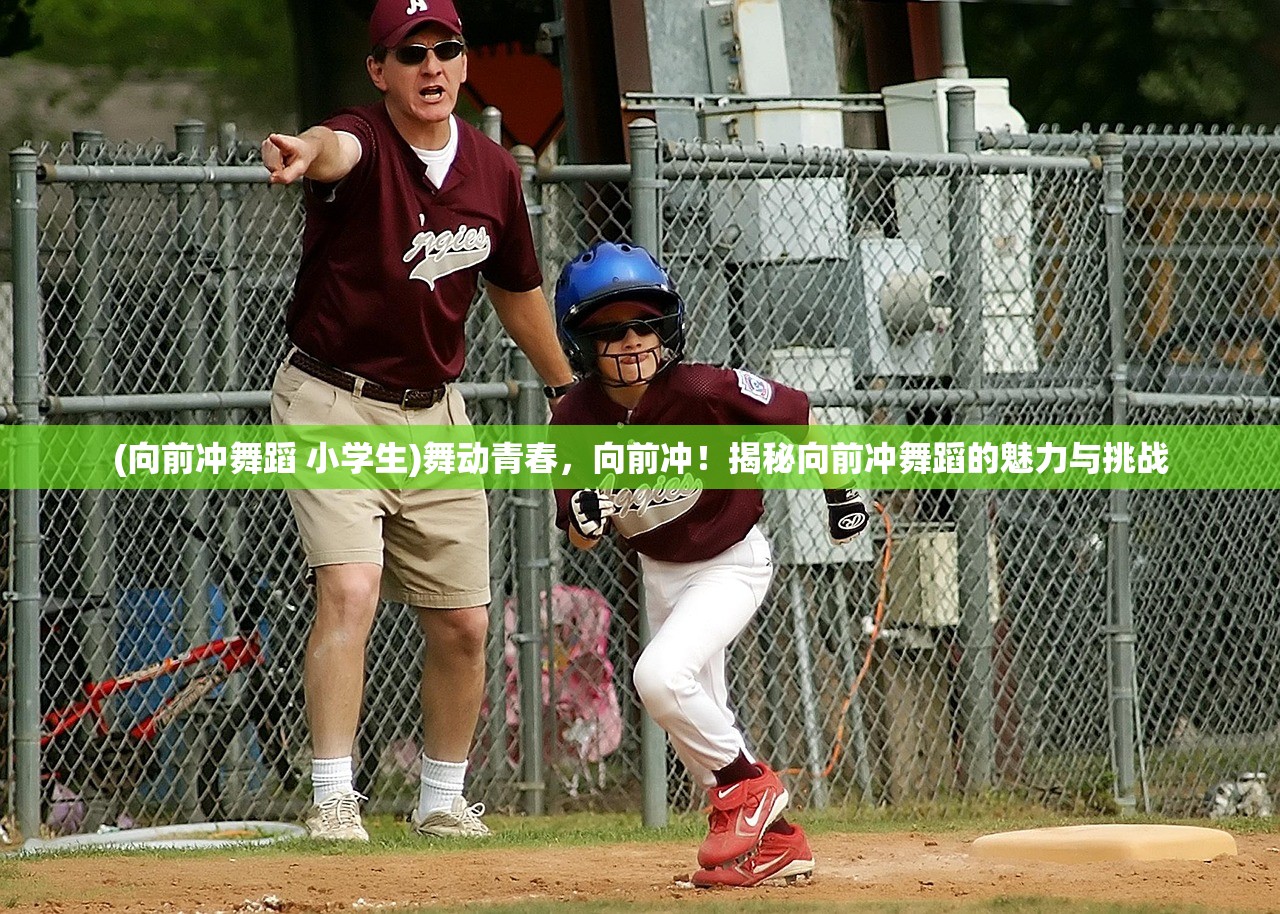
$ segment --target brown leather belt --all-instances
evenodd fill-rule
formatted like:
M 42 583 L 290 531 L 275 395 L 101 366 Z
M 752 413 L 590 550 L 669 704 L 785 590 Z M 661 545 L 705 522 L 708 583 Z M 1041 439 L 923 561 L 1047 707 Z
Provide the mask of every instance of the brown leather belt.
M 434 406 L 444 398 L 447 388 L 443 385 L 430 389 L 415 389 L 397 390 L 360 378 L 322 362 L 295 348 L 288 358 L 288 362 L 309 375 L 348 392 L 356 393 L 362 397 L 398 405 L 404 409 L 419 409 Z

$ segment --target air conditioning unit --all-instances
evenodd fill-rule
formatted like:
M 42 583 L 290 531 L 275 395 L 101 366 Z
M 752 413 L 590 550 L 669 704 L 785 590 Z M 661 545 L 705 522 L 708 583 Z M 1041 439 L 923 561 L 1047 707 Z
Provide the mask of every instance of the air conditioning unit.
M 712 204 L 712 227 L 730 250 L 729 259 L 738 263 L 787 262 L 848 259 L 849 243 L 846 185 L 842 177 L 756 178 L 745 176 L 715 182 Z M 770 147 L 843 148 L 843 123 L 840 102 L 796 99 L 747 101 L 702 109 L 699 114 L 702 139 L 750 146 L 760 143 Z
M 988 373 L 1020 373 L 1036 370 L 1039 358 L 1034 329 L 1036 320 L 1032 268 L 1032 182 L 1026 174 L 984 175 L 979 180 L 984 338 L 984 370 Z M 934 79 L 883 88 L 890 147 L 892 151 L 910 153 L 947 153 L 947 92 L 954 87 L 971 87 L 975 93 L 975 121 L 978 129 L 1026 131 L 1025 120 L 1010 103 L 1007 79 Z M 920 242 L 929 270 L 950 274 L 949 185 L 947 177 L 902 177 L 894 181 L 896 212 L 900 235 Z
M 868 336 L 869 374 L 887 377 L 912 377 L 951 375 L 949 318 L 937 288 L 946 280 L 942 274 L 929 271 L 921 242 L 900 238 L 869 237 L 857 239 L 854 258 L 858 266 L 861 305 Z

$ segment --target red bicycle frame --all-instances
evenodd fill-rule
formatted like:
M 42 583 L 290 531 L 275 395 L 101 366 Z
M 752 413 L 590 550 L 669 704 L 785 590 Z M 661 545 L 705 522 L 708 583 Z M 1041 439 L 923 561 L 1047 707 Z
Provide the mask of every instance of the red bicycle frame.
M 130 736 L 142 741 L 150 740 L 174 719 L 227 679 L 231 673 L 262 661 L 262 651 L 256 631 L 249 637 L 237 636 L 227 639 L 219 639 L 195 646 L 178 655 L 164 659 L 142 669 L 98 682 L 85 684 L 85 698 L 67 707 L 51 711 L 45 715 L 41 743 L 42 747 L 77 724 L 87 716 L 92 715 L 98 732 L 104 736 L 110 731 L 103 712 L 103 703 L 107 698 L 127 691 L 137 685 L 149 682 L 213 658 L 219 661 L 210 671 L 191 680 L 175 695 L 165 701 L 159 709 L 136 724 L 129 730 Z

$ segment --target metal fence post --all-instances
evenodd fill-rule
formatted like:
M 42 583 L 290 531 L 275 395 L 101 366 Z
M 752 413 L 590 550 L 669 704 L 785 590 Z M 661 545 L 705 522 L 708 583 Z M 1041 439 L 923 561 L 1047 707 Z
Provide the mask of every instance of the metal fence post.
M 514 637 L 518 655 L 520 720 L 521 789 L 524 795 L 524 811 L 531 816 L 545 814 L 544 707 L 542 668 L 544 631 L 541 618 L 543 603 L 550 604 L 551 595 L 544 579 L 549 564 L 549 540 L 545 526 L 547 511 L 544 492 L 540 490 L 520 490 L 511 499 L 516 511 L 516 595 L 519 625 Z M 539 378 L 523 351 L 515 350 L 512 355 L 519 392 L 516 407 L 516 423 L 525 425 L 545 423 L 545 404 Z
M 499 144 L 502 144 L 502 113 L 496 106 L 486 106 L 481 112 L 480 118 L 482 132 L 490 139 Z
M 239 390 L 243 383 L 242 297 L 244 285 L 244 269 L 240 256 L 243 239 L 241 224 L 245 186 L 224 182 L 216 184 L 217 245 L 215 266 L 219 276 L 214 328 L 217 350 L 213 386 L 222 390 Z M 247 772 L 252 772 L 255 764 L 243 733 L 238 732 L 227 745 L 224 739 L 220 744 L 230 754 L 226 761 L 227 796 L 239 797 L 247 792 Z M 225 554 L 238 556 L 243 538 L 242 493 L 232 491 L 222 495 L 217 520 Z M 248 611 L 246 596 L 256 582 L 229 577 L 218 582 L 225 602 L 233 612 L 222 621 L 224 635 L 233 632 Z M 234 164 L 238 151 L 238 131 L 235 123 L 225 121 L 218 129 L 218 152 L 221 163 Z M 247 692 L 240 677 L 233 677 L 224 687 L 228 705 L 235 708 L 234 714 L 247 714 L 246 702 Z M 212 414 L 213 422 L 234 425 L 245 424 L 244 410 L 219 410 Z M 225 815 L 234 805 L 224 802 L 218 810 Z
M 1111 488 L 1107 540 L 1108 570 L 1107 621 L 1108 655 L 1108 684 L 1115 798 L 1123 814 L 1135 812 L 1136 671 L 1135 638 L 1130 561 L 1130 493 L 1124 488 Z M 1125 290 L 1124 219 L 1125 215 L 1123 141 L 1116 134 L 1106 133 L 1099 138 L 1098 149 L 1102 163 L 1103 198 L 1110 361 L 1111 419 L 1114 426 L 1127 425 L 1128 367 Z
M 993 628 L 991 623 L 988 560 L 989 520 L 987 514 L 988 492 L 963 490 L 956 493 L 957 570 L 959 581 L 959 703 L 963 741 L 964 790 L 983 790 L 992 784 L 994 760 L 994 705 L 992 667 Z M 957 386 L 964 391 L 979 392 L 984 386 L 984 340 L 980 205 L 981 177 L 963 172 L 950 181 L 949 218 L 951 273 L 955 288 L 954 373 Z M 978 137 L 975 125 L 975 91 L 970 87 L 958 87 L 947 91 L 949 152 L 977 155 Z M 985 419 L 983 407 L 973 406 L 962 408 L 959 419 L 963 425 L 982 425 Z
M 202 281 L 184 283 L 181 301 L 179 359 L 179 374 L 185 390 L 193 392 L 209 389 L 208 359 L 209 349 L 208 316 Z M 200 644 L 207 636 L 211 616 L 208 593 L 211 576 L 211 561 L 207 545 L 189 535 L 182 549 L 182 581 L 178 583 L 182 596 L 181 628 L 186 645 Z M 179 185 L 176 197 L 175 256 L 193 279 L 203 278 L 208 265 L 205 260 L 206 231 L 201 218 L 201 191 L 195 185 Z M 181 802 L 189 821 L 201 821 L 199 790 L 200 758 L 206 753 L 204 714 L 193 713 L 182 730 L 184 753 L 179 766 L 183 772 Z M 175 126 L 175 146 L 179 157 L 188 164 L 199 164 L 206 154 L 206 124 L 196 120 L 189 120 Z M 183 496 L 191 522 L 203 523 L 209 501 L 208 492 L 190 491 Z M 193 411 L 184 415 L 184 421 L 198 425 L 208 420 L 208 412 Z
M 76 292 L 79 311 L 77 322 L 82 394 L 103 395 L 109 391 L 109 331 L 111 318 L 104 267 L 106 241 L 105 226 L 107 192 L 101 183 L 73 184 L 75 226 Z M 109 523 L 112 494 L 99 490 L 81 493 L 84 516 L 81 541 L 81 585 L 90 606 L 85 616 L 85 658 L 90 676 L 99 681 L 107 675 L 114 643 L 110 635 L 110 610 L 105 599 L 111 583 L 113 528 Z M 102 161 L 106 139 L 101 131 L 83 130 L 72 132 L 73 151 L 78 164 L 90 164 Z M 86 416 L 85 424 L 100 424 L 102 416 Z
M 109 364 L 105 336 L 110 316 L 105 312 L 104 265 L 104 204 L 107 194 L 103 184 L 85 183 L 73 186 L 75 228 L 76 292 L 79 309 L 77 317 L 77 333 L 81 342 L 79 353 L 82 391 L 87 394 L 104 394 Z M 79 130 L 72 133 L 72 146 L 78 164 L 95 164 L 102 160 L 105 140 L 103 133 L 95 130 Z
M 804 588 L 797 570 L 794 566 L 787 574 L 788 603 L 793 630 L 792 635 L 797 665 L 795 675 L 801 699 L 801 713 L 805 747 L 805 766 L 811 782 L 810 806 L 823 810 L 829 805 L 829 785 L 824 774 L 825 760 L 822 726 L 818 718 L 819 708 L 814 685 L 814 667 L 812 653 L 812 633 L 807 602 L 804 596 Z
M 182 380 L 187 391 L 202 391 L 207 388 L 209 379 L 207 362 L 209 347 L 205 305 L 201 283 L 194 282 L 183 285 L 184 295 L 179 353 Z M 208 267 L 205 256 L 206 235 L 200 212 L 200 190 L 196 185 L 179 185 L 176 200 L 175 244 L 177 257 L 195 278 L 202 278 Z M 206 128 L 203 122 L 190 120 L 175 126 L 176 149 L 181 160 L 188 164 L 201 164 L 206 151 Z
M 658 139 L 656 122 L 648 118 L 639 118 L 629 125 L 629 139 L 631 159 L 631 173 L 629 183 L 629 197 L 631 205 L 632 240 L 648 250 L 660 261 L 662 260 L 660 221 L 660 189 L 662 185 L 658 178 Z
M 942 54 L 943 78 L 968 79 L 969 73 L 966 61 L 960 0 L 942 0 L 939 7 L 940 42 Z
M 516 511 L 517 600 L 519 627 L 516 637 L 519 667 L 522 784 L 525 811 L 530 815 L 544 815 L 546 792 L 544 749 L 545 715 L 552 711 L 544 700 L 542 671 L 545 639 L 551 628 L 542 624 L 543 606 L 550 613 L 552 594 L 547 575 L 550 564 L 550 535 L 546 523 L 548 512 L 545 490 L 532 489 L 518 491 L 512 501 Z M 547 418 L 541 380 L 523 351 L 517 349 L 511 354 L 518 387 L 515 422 L 519 425 L 544 425 Z M 521 169 L 524 192 L 527 199 L 532 197 L 535 166 L 533 149 L 519 145 L 512 152 Z M 538 227 L 535 212 L 532 225 Z
M 662 260 L 660 217 L 661 213 L 657 125 L 652 119 L 642 118 L 632 122 L 629 127 L 631 170 L 629 185 L 633 241 L 649 250 L 658 260 Z M 667 825 L 668 813 L 667 802 L 668 784 L 666 736 L 646 712 L 641 712 L 641 766 L 643 786 L 642 819 L 646 827 L 659 828 Z M 645 609 L 642 588 L 639 618 L 639 638 L 641 651 L 648 644 L 651 634 Z
M 541 489 L 526 489 L 514 494 L 510 501 L 516 509 L 516 608 L 520 625 L 514 636 L 520 672 L 520 744 L 521 790 L 525 796 L 525 813 L 542 816 L 547 810 L 547 765 L 543 759 L 546 704 L 543 699 L 543 646 L 545 634 L 541 613 L 552 597 L 545 577 L 550 566 L 550 543 L 547 533 L 547 499 Z M 547 420 L 541 382 L 524 352 L 516 349 L 511 353 L 521 394 L 516 398 L 516 425 L 541 425 Z
M 490 577 L 492 594 L 499 595 L 505 592 L 504 572 L 497 570 L 507 568 L 510 548 L 514 532 L 512 492 L 496 489 L 488 493 L 490 513 L 494 523 L 490 538 Z M 504 675 L 494 675 L 506 667 L 506 617 L 504 601 L 496 597 L 490 608 L 490 632 L 486 642 L 486 696 L 491 709 L 506 708 L 508 700 Z M 483 723 L 485 741 L 489 750 L 484 760 L 483 770 L 486 781 L 506 773 L 511 739 L 505 712 L 488 714 Z M 490 105 L 482 113 L 482 129 L 492 140 L 495 136 L 495 124 L 500 131 L 500 112 Z M 515 369 L 511 360 L 516 347 L 513 342 L 506 340 L 500 370 L 505 377 L 513 376 Z M 506 419 L 511 420 L 516 405 L 507 403 Z
M 223 390 L 238 390 L 242 384 L 243 360 L 241 333 L 241 309 L 242 269 L 238 256 L 242 242 L 240 222 L 242 203 L 246 188 L 232 183 L 221 183 L 216 186 L 218 205 L 218 240 L 217 263 L 220 274 L 218 287 L 220 308 L 219 321 L 219 384 Z M 236 154 L 237 133 L 235 124 L 224 124 L 220 130 L 220 144 L 223 157 Z M 234 413 L 223 415 L 224 420 L 238 425 L 239 417 Z
M 39 838 L 40 814 L 40 620 L 41 604 L 40 563 L 40 491 L 33 488 L 13 492 L 13 534 L 14 566 L 12 586 L 13 626 L 13 747 L 16 822 L 25 840 Z M 39 362 L 40 339 L 39 322 L 37 153 L 28 146 L 10 151 L 12 184 L 13 332 L 14 399 L 23 426 L 40 426 L 41 384 Z M 34 466 L 40 457 L 35 435 L 19 439 L 16 465 Z
M 496 489 L 488 493 L 491 524 L 489 551 L 491 601 L 489 615 L 489 631 L 486 641 L 486 694 L 490 712 L 482 719 L 488 753 L 484 758 L 482 770 L 484 779 L 496 781 L 500 775 L 506 774 L 512 738 L 506 715 L 509 698 L 506 689 L 506 644 L 505 577 L 502 571 L 510 562 L 514 528 L 512 492 Z M 513 358 L 514 344 L 512 344 L 503 364 L 504 373 L 510 378 L 514 373 Z M 517 680 L 518 689 L 523 681 Z

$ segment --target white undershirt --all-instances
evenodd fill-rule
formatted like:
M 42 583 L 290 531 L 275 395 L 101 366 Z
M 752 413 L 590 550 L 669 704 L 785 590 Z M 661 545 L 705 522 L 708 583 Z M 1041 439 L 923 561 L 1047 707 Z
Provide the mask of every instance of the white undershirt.
M 444 182 L 456 154 L 458 145 L 458 132 L 454 116 L 450 114 L 449 123 L 450 131 L 448 140 L 442 149 L 434 150 L 412 147 L 415 153 L 426 167 L 426 176 L 437 189 L 443 187 Z

